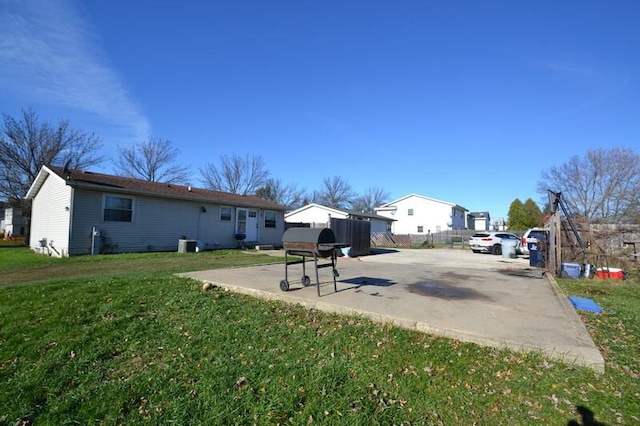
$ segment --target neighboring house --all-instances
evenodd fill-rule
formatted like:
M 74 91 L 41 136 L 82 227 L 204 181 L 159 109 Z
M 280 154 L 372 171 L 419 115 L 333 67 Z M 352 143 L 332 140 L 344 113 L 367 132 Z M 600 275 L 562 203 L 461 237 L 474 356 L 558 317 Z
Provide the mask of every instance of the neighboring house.
M 4 217 L 0 224 L 0 232 L 5 236 L 24 236 L 26 232 L 26 221 L 22 209 L 16 207 L 12 207 L 7 204 L 4 209 Z
M 466 217 L 467 209 L 456 204 L 431 198 L 416 194 L 411 194 L 376 208 L 375 213 L 395 220 L 391 229 L 394 234 L 423 234 L 436 233 L 448 230 L 461 230 L 467 228 Z
M 494 231 L 505 231 L 509 228 L 507 224 L 503 218 L 493 218 L 491 226 Z
M 252 196 L 244 196 L 165 183 L 160 183 L 83 171 L 43 166 L 25 197 L 32 200 L 32 210 L 30 239 L 33 250 L 56 256 L 66 256 L 105 252 L 176 251 L 181 239 L 198 241 L 198 247 L 205 249 L 237 247 L 236 234 L 245 234 L 245 243 L 271 245 L 280 244 L 284 230 L 284 206 Z
M 470 212 L 469 215 L 469 220 L 470 228 L 479 231 L 487 231 L 491 229 L 490 215 L 489 212 Z
M 313 203 L 311 203 L 300 208 L 285 214 L 285 221 L 288 223 L 309 223 L 313 227 L 324 227 L 328 226 L 332 218 L 337 219 L 348 219 L 369 221 L 371 224 L 371 233 L 378 232 L 390 232 L 394 219 L 374 214 L 349 210 L 337 209 L 332 208 Z

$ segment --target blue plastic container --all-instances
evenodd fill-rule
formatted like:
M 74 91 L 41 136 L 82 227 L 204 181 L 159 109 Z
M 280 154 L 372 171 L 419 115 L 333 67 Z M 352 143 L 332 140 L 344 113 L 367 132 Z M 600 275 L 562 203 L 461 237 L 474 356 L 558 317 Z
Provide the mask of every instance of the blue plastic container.
M 569 278 L 576 278 L 574 279 L 580 278 L 581 272 L 581 266 L 580 264 L 572 263 L 562 263 L 561 268 L 562 273 L 562 277 Z
M 530 267 L 545 267 L 545 260 L 543 251 L 541 246 L 545 243 L 539 242 L 528 242 L 527 246 L 529 253 Z

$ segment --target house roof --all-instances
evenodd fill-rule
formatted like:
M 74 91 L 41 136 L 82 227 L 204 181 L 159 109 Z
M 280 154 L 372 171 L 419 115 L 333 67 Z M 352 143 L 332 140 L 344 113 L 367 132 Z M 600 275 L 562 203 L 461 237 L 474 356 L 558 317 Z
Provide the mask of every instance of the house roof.
M 388 221 L 395 221 L 395 219 L 391 219 L 386 217 L 371 213 L 367 213 L 354 210 L 342 210 L 329 207 L 325 206 L 315 203 L 311 203 L 292 211 L 285 214 L 285 218 L 289 216 L 293 215 L 312 208 L 317 208 L 338 214 L 344 214 L 349 216 L 356 217 Z
M 285 213 L 285 217 L 293 215 L 313 208 L 317 208 L 328 211 L 328 212 L 333 213 L 340 214 L 340 213 L 344 214 L 345 212 L 315 203 L 310 203 L 292 211 Z
M 489 212 L 471 212 L 470 215 L 476 218 L 489 218 L 490 216 Z
M 421 198 L 426 200 L 440 203 L 448 205 L 452 207 L 457 207 L 465 211 L 469 210 L 457 204 L 421 195 L 412 193 L 398 199 L 382 205 L 376 208 L 378 209 L 382 209 L 393 206 L 399 202 L 404 200 L 408 198 L 414 197 Z
M 153 182 L 138 179 L 79 170 L 71 170 L 65 171 L 62 167 L 43 166 L 28 192 L 26 198 L 33 199 L 48 176 L 53 175 L 65 181 L 67 185 L 71 187 L 137 195 L 155 196 L 160 198 L 188 200 L 236 206 L 261 208 L 284 211 L 286 207 L 270 201 L 253 196 L 247 196 L 186 186 L 167 183 Z
M 389 218 L 384 216 L 378 215 L 374 213 L 370 213 L 353 210 L 347 210 L 344 212 L 347 212 L 350 216 L 357 217 L 367 218 L 372 219 L 388 221 L 396 221 L 396 219 Z

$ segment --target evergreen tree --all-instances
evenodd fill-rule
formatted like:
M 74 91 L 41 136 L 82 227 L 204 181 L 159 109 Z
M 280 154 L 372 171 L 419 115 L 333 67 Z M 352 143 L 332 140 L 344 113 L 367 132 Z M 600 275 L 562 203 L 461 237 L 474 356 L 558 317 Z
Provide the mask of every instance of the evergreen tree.
M 535 202 L 530 198 L 525 201 L 524 205 L 519 199 L 516 199 L 511 203 L 508 214 L 509 228 L 511 230 L 525 230 L 534 227 L 542 226 L 543 213 Z
M 526 211 L 528 218 L 527 216 L 529 226 L 527 228 L 542 226 L 542 222 L 544 215 L 538 205 L 530 198 L 525 201 L 524 206 L 524 210 Z
M 515 199 L 511 204 L 509 209 L 508 216 L 509 229 L 514 230 L 521 230 L 528 229 L 528 225 L 527 214 L 523 203 L 519 199 Z

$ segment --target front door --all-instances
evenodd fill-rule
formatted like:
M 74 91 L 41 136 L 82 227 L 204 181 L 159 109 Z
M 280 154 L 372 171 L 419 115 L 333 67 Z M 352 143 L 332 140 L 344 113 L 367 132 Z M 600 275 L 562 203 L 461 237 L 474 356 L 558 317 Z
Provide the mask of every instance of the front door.
M 257 241 L 258 237 L 258 217 L 257 210 L 246 209 L 238 208 L 237 215 L 236 232 L 245 234 L 246 236 L 245 241 Z

